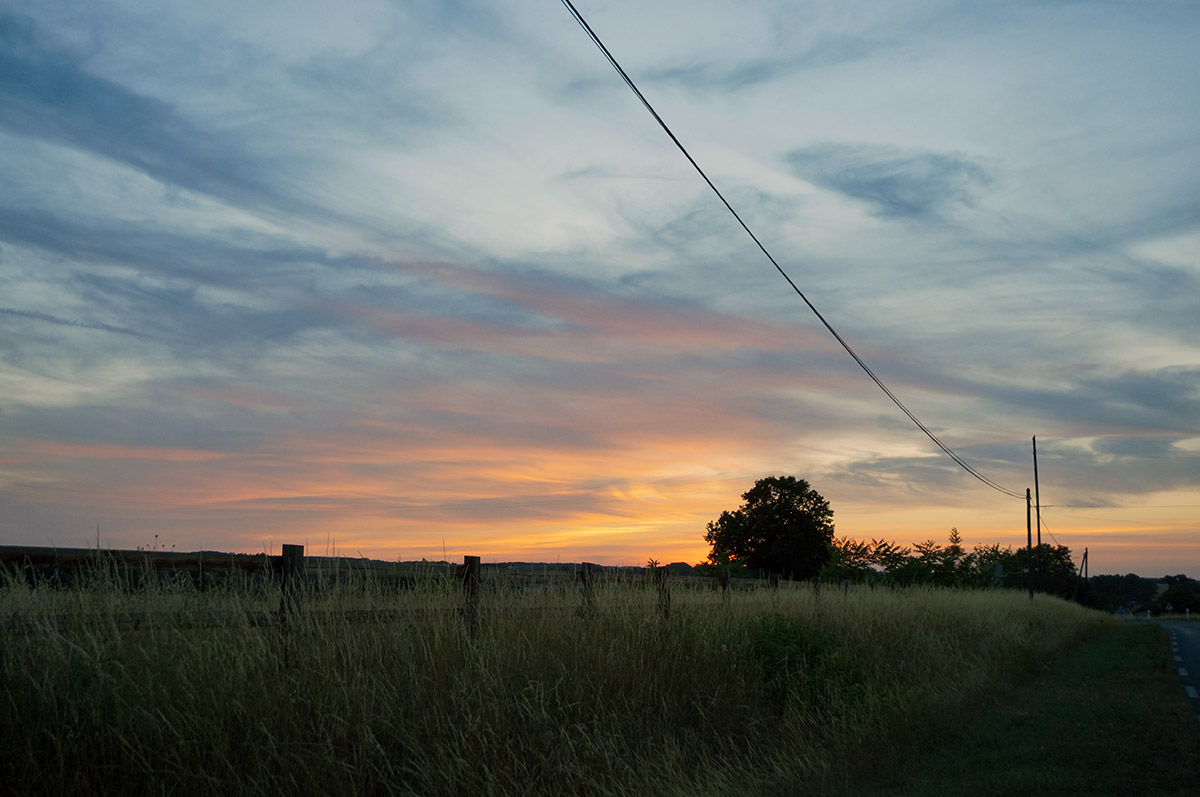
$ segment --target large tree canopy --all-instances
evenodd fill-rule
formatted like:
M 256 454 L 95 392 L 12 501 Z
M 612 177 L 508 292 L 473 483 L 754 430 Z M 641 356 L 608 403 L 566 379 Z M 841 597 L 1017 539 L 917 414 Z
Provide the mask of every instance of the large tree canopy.
M 830 555 L 828 546 L 834 541 L 833 513 L 827 501 L 804 480 L 788 476 L 759 479 L 752 488 L 742 495 L 743 503 L 738 510 L 723 512 L 717 520 L 708 523 L 705 538 L 713 547 L 708 560 L 714 564 L 742 566 L 772 573 L 782 573 L 786 578 L 805 579 L 816 577 Z

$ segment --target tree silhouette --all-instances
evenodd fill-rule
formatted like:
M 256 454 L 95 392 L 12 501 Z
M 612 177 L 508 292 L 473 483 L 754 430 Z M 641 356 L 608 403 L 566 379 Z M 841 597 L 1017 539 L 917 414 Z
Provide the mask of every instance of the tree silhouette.
M 789 475 L 759 479 L 752 488 L 742 495 L 743 503 L 738 510 L 723 512 L 717 520 L 707 523 L 705 539 L 713 546 L 708 560 L 715 565 L 743 567 L 781 574 L 790 579 L 807 579 L 815 577 L 830 557 L 829 547 L 833 540 L 833 512 L 827 501 L 804 480 Z

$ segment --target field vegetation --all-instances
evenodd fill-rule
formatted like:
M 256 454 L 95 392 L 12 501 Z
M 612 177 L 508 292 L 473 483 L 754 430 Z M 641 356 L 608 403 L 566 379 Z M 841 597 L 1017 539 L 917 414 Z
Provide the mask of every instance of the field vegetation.
M 846 792 L 854 797 L 959 797 L 999 797 L 1016 794 L 1031 797 L 1154 795 L 1158 797 L 1196 797 L 1196 773 L 1200 771 L 1200 739 L 1195 708 L 1185 697 L 1171 655 L 1168 633 L 1155 622 L 1112 624 L 1056 662 L 1011 687 L 1003 687 L 982 698 L 969 712 L 941 714 L 920 734 L 913 735 L 888 771 Z
M 108 571 L 59 589 L 9 575 L 0 590 L 0 736 L 0 782 L 41 793 L 618 794 L 726 794 L 835 792 L 873 768 L 884 768 L 906 734 L 940 713 L 955 710 L 1058 655 L 1112 620 L 1057 598 L 999 590 L 824 588 L 796 582 L 761 590 L 674 589 L 666 616 L 653 584 L 599 583 L 589 604 L 574 585 L 543 589 L 484 584 L 476 624 L 464 622 L 462 586 L 447 578 L 400 590 L 351 577 L 304 591 L 298 612 L 264 624 L 281 606 L 278 582 L 249 577 L 199 591 L 190 579 L 138 578 Z

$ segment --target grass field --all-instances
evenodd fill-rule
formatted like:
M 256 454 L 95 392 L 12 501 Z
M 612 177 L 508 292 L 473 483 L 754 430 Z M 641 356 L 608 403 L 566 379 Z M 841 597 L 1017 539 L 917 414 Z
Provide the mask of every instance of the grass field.
M 1055 599 L 1002 591 L 814 590 L 806 586 L 734 594 L 726 602 L 718 591 L 675 589 L 669 618 L 661 617 L 654 588 L 601 583 L 589 614 L 572 588 L 533 593 L 484 590 L 477 636 L 470 634 L 458 611 L 463 599 L 456 585 L 387 592 L 354 581 L 304 598 L 304 610 L 286 629 L 242 623 L 184 628 L 165 621 L 130 630 L 116 619 L 134 613 L 181 619 L 203 613 L 246 615 L 279 608 L 279 588 L 257 582 L 200 593 L 185 585 L 157 582 L 132 590 L 111 577 L 73 590 L 35 589 L 11 578 L 0 591 L 4 636 L 0 643 L 0 781 L 50 793 L 106 791 L 128 793 L 721 794 L 836 792 L 886 766 L 906 738 L 938 716 L 961 711 L 1112 624 L 1106 617 Z M 390 611 L 387 621 L 345 623 L 335 609 Z
M 891 766 L 867 783 L 857 783 L 851 793 L 863 797 L 969 795 L 980 797 L 1019 794 L 1031 797 L 1073 795 L 1155 795 L 1159 797 L 1191 797 L 1196 794 L 1200 760 L 1200 729 L 1176 675 L 1165 630 L 1151 623 L 1109 626 L 1059 661 L 1045 663 L 1019 685 L 1006 685 L 981 699 L 971 710 L 937 717 L 895 756 Z

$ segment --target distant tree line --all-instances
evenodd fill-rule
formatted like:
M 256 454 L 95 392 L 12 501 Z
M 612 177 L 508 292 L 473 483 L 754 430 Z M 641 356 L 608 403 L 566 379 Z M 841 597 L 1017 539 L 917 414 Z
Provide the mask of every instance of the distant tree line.
M 925 585 L 958 588 L 998 588 L 1027 589 L 1027 570 L 1035 591 L 1076 601 L 1086 606 L 1111 613 L 1121 608 L 1130 613 L 1200 613 L 1200 582 L 1183 574 L 1150 579 L 1133 574 L 1092 576 L 1088 581 L 1081 579 L 1068 546 L 1044 544 L 1031 548 L 1014 548 L 997 544 L 976 545 L 967 551 L 957 529 L 952 527 L 946 545 L 930 539 L 906 547 L 884 539 L 860 540 L 835 537 L 827 546 L 828 557 L 817 575 L 825 582 L 904 586 Z M 734 566 L 733 576 L 759 577 L 766 574 L 764 570 Z M 721 567 L 711 562 L 696 567 L 698 573 L 718 571 Z
M 761 577 L 772 575 L 790 579 L 898 585 L 927 585 L 964 588 L 1029 588 L 1104 610 L 1167 612 L 1200 611 L 1200 583 L 1182 575 L 1156 580 L 1133 576 L 1096 576 L 1085 582 L 1080 578 L 1068 546 L 1044 544 L 1031 548 L 979 544 L 967 550 L 957 529 L 951 529 L 946 545 L 930 539 L 907 547 L 883 539 L 859 540 L 834 536 L 833 511 L 826 500 L 804 480 L 787 475 L 761 478 L 742 496 L 743 504 L 706 525 L 705 540 L 713 547 L 706 563 L 695 566 L 698 574 L 728 573 L 732 577 Z
M 807 481 L 789 476 L 774 476 L 760 479 L 742 496 L 743 504 L 736 510 L 726 511 L 707 525 L 705 539 L 712 547 L 707 563 L 697 570 L 752 576 L 775 574 L 788 579 L 864 582 L 892 585 L 933 585 L 951 587 L 1024 587 L 1029 570 L 1035 590 L 1070 598 L 1080 589 L 1069 548 L 1044 544 L 1030 550 L 980 544 L 967 551 L 957 530 L 952 528 L 947 546 L 930 539 L 910 547 L 875 538 L 870 542 L 834 537 L 833 511 L 827 502 Z
M 1003 587 L 1008 588 L 1025 588 L 1027 571 L 1037 591 L 1069 598 L 1074 596 L 1080 587 L 1069 547 L 1045 544 L 1031 548 L 1014 548 L 997 544 L 977 545 L 967 551 L 957 528 L 952 528 L 945 546 L 931 539 L 908 546 L 874 538 L 870 542 L 839 537 L 830 544 L 830 559 L 819 571 L 823 580 L 875 583 L 887 585 L 926 585 L 971 588 Z
M 1127 611 L 1139 613 L 1149 610 L 1153 614 L 1194 612 L 1200 612 L 1200 582 L 1183 574 L 1168 576 L 1161 579 L 1144 578 L 1131 573 L 1124 575 L 1097 575 L 1088 581 L 1090 605 L 1108 611 L 1116 611 L 1122 608 Z

